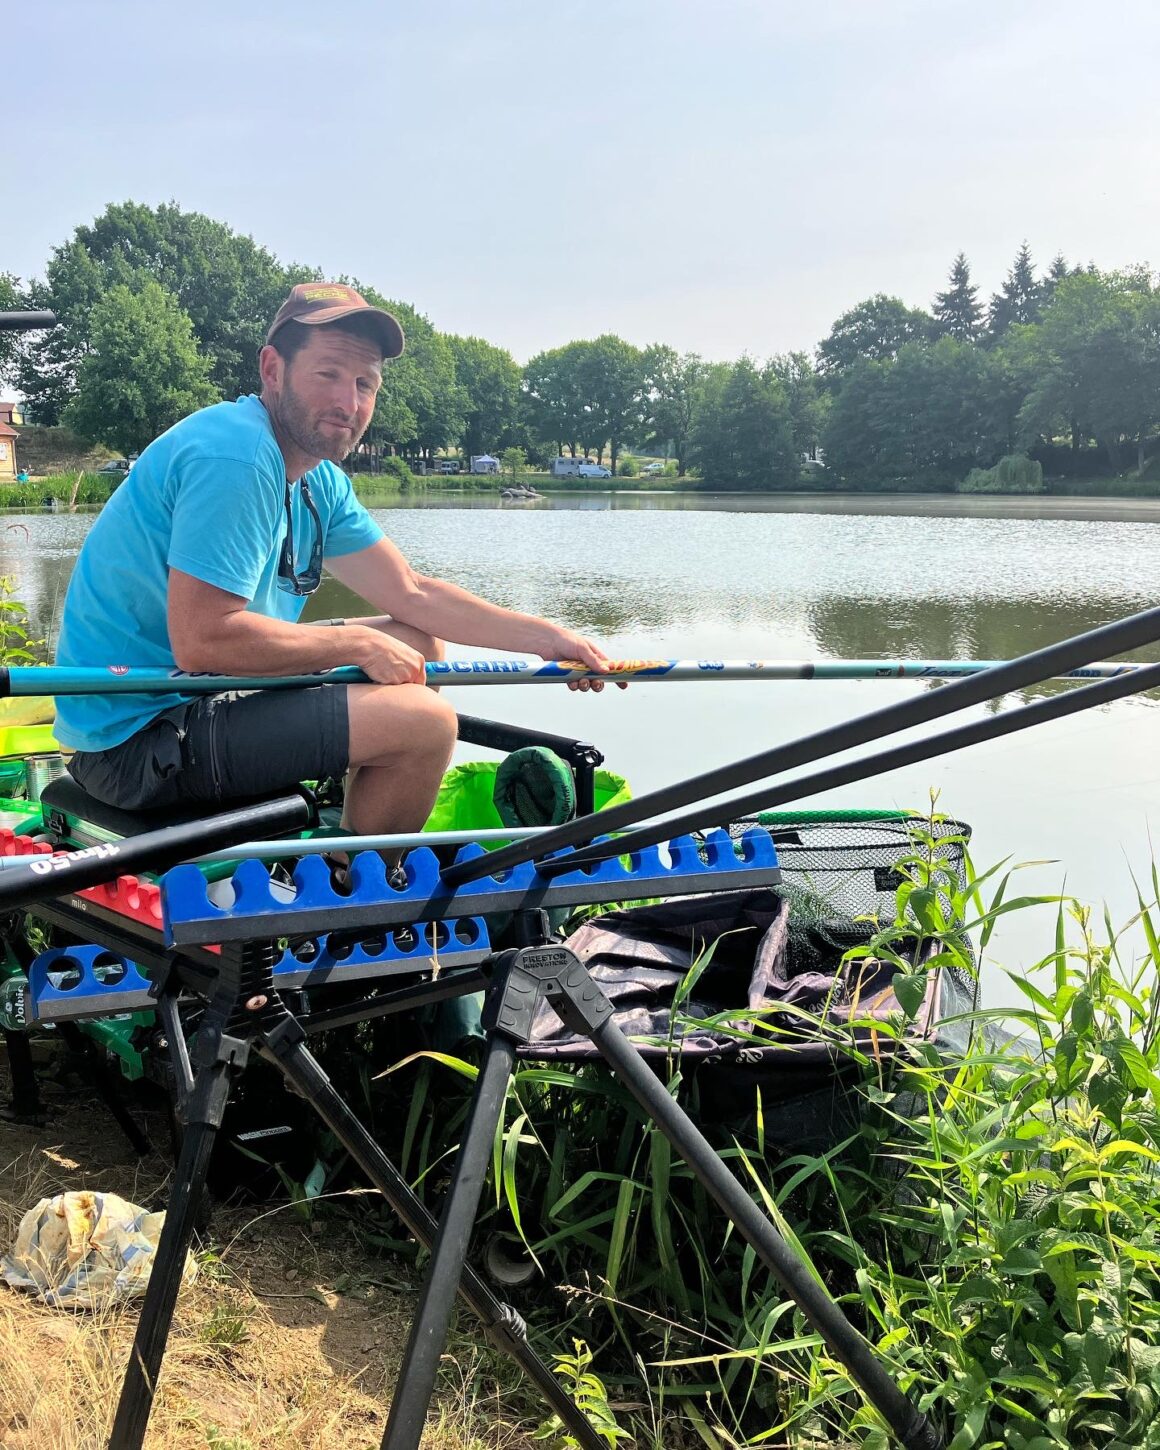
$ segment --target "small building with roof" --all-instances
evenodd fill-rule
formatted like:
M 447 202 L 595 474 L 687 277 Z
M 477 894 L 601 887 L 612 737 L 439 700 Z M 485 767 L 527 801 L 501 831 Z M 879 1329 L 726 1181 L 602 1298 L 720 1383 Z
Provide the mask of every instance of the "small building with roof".
M 18 405 L 12 402 L 0 402 L 0 482 L 11 482 L 16 480 L 18 471 L 16 459 L 16 444 L 19 435 L 13 425 L 13 417 Z

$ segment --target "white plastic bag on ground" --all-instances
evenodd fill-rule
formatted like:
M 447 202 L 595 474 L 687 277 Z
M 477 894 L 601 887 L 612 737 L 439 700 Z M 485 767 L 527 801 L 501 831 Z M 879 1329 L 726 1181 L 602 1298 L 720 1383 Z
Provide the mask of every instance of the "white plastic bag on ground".
M 111 1193 L 73 1191 L 42 1200 L 22 1218 L 12 1250 L 0 1260 L 0 1274 L 9 1286 L 33 1292 L 40 1301 L 51 1306 L 97 1310 L 144 1295 L 164 1219 L 164 1212 L 151 1213 Z M 182 1280 L 191 1283 L 197 1268 L 188 1253 Z

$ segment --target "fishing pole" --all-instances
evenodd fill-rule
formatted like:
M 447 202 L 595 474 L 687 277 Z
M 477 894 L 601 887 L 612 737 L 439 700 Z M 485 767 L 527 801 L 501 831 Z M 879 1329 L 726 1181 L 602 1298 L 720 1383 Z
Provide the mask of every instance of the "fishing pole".
M 561 859 L 550 859 L 538 862 L 539 873 L 550 878 L 608 858 L 629 854 L 683 835 L 731 822 L 751 812 L 769 810 L 851 783 L 1029 729 L 1160 685 L 1160 664 L 1143 668 L 1137 675 L 1098 681 L 1069 692 L 912 742 L 710 806 L 702 805 L 699 809 L 668 820 L 635 829 L 610 841 L 598 841 Z
M 1038 650 L 969 677 L 838 724 L 723 767 L 717 768 L 602 811 L 598 820 L 589 814 L 554 829 L 549 835 L 504 847 L 481 860 L 453 864 L 442 871 L 443 882 L 450 888 L 581 843 L 724 792 L 907 729 L 1087 665 L 1106 654 L 1114 655 L 1154 642 L 1160 635 L 1160 608 L 1153 608 Z
M 56 326 L 57 318 L 53 312 L 45 310 L 33 311 L 0 311 L 0 331 L 28 331 L 52 328 Z
M 534 662 L 516 658 L 433 661 L 425 665 L 428 685 L 564 684 L 582 681 L 637 682 L 848 680 L 891 679 L 955 679 L 973 676 L 997 667 L 1005 661 L 872 659 L 732 660 L 629 659 L 612 661 L 606 673 L 568 662 Z M 190 673 L 158 667 L 107 667 L 23 666 L 0 670 L 0 696 L 40 696 L 179 693 L 190 695 L 240 690 L 284 689 L 368 683 L 370 678 L 356 666 L 343 666 L 328 671 L 288 676 L 237 676 L 208 673 Z M 1102 661 L 1052 676 L 1060 680 L 1112 678 L 1141 668 L 1137 663 Z
M 28 858 L 26 871 L 0 874 L 0 910 L 23 908 L 36 901 L 61 896 L 129 874 L 150 871 L 160 873 L 202 851 L 224 847 L 235 841 L 245 841 L 265 831 L 271 834 L 315 826 L 317 818 L 313 802 L 299 790 L 274 799 L 229 809 L 199 820 L 174 823 L 137 836 L 110 841 L 65 854 L 45 854 Z
M 353 853 L 365 851 L 409 850 L 420 847 L 455 846 L 474 843 L 485 844 L 527 839 L 547 833 L 552 826 L 507 827 L 425 832 L 413 832 L 382 835 L 319 836 L 308 838 L 244 841 L 235 846 L 190 857 L 193 865 L 248 859 L 276 859 L 334 852 Z M 0 857 L 0 873 L 27 868 L 34 857 Z

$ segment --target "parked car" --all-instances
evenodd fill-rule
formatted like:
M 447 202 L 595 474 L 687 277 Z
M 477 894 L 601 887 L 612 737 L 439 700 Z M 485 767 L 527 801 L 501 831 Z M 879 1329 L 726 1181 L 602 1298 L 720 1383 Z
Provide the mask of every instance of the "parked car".
M 108 461 L 95 470 L 98 475 L 102 476 L 117 475 L 123 477 L 129 472 L 132 465 L 128 459 L 114 459 Z
M 460 467 L 458 460 L 450 459 L 442 459 L 437 461 L 435 469 L 436 473 L 442 475 L 455 475 L 459 473 Z
M 576 471 L 578 476 L 584 478 L 608 478 L 612 476 L 609 468 L 599 464 L 584 463 L 579 465 Z
M 641 470 L 642 476 L 657 476 L 663 474 L 665 466 L 662 462 L 651 462 Z

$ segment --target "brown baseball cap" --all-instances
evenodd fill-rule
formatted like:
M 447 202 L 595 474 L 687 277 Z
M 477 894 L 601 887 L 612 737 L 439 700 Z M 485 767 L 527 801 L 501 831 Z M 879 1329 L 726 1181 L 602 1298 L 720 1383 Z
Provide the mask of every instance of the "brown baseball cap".
M 270 326 L 266 340 L 268 345 L 286 323 L 293 321 L 311 325 L 325 325 L 355 315 L 364 315 L 375 323 L 384 358 L 395 358 L 404 351 L 404 334 L 398 321 L 389 313 L 368 303 L 356 290 L 346 284 L 326 282 L 306 282 L 294 286 Z

